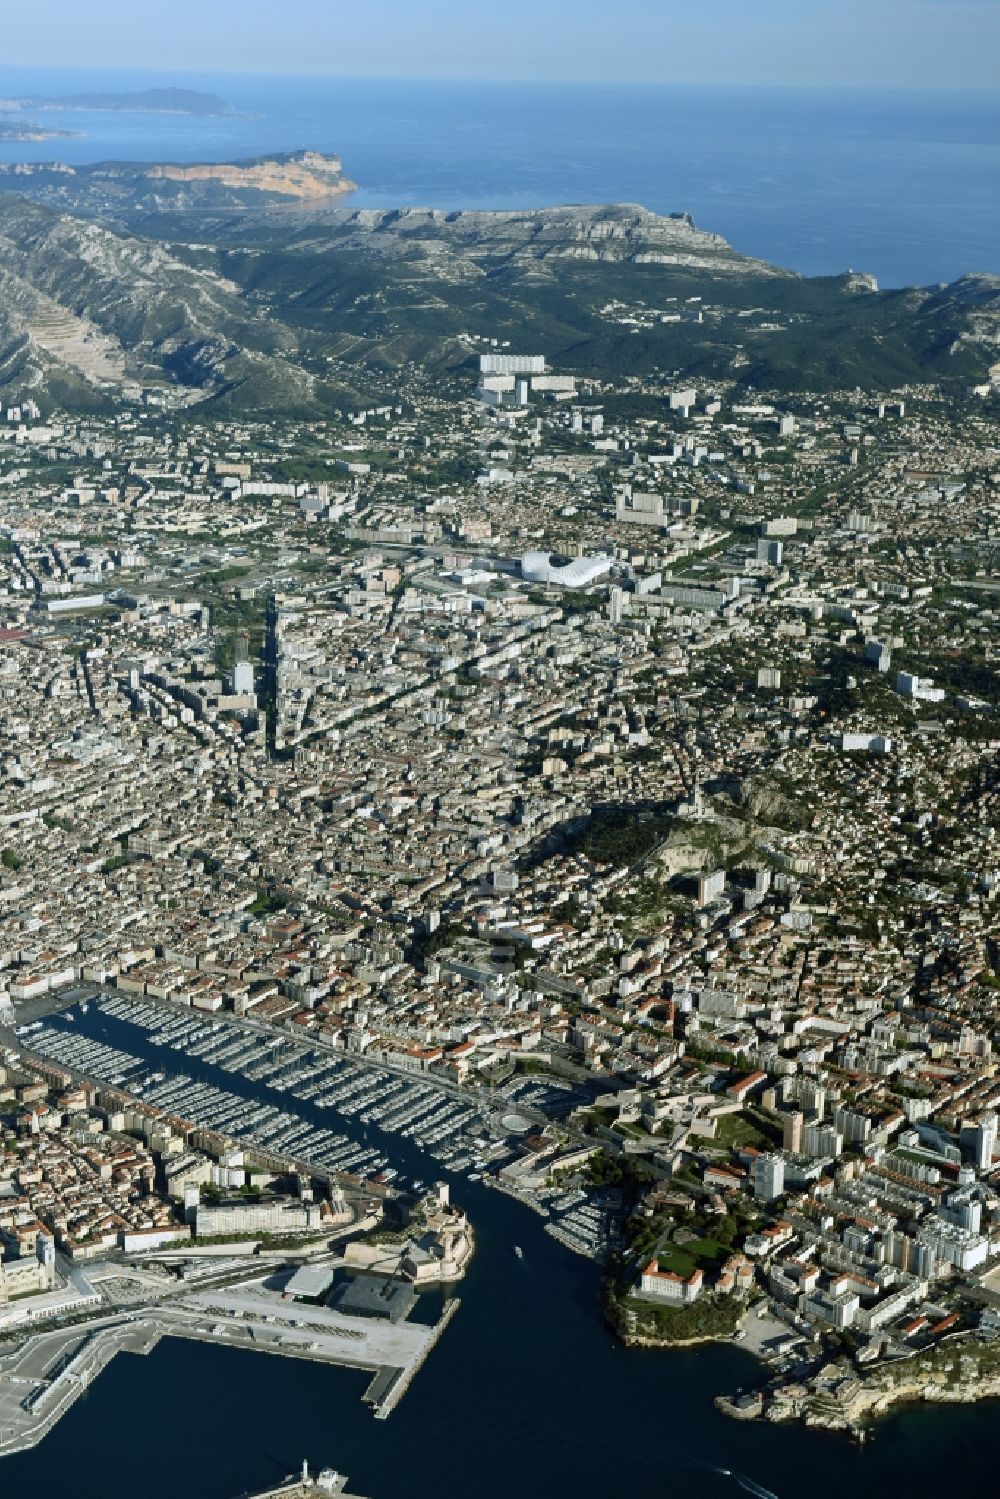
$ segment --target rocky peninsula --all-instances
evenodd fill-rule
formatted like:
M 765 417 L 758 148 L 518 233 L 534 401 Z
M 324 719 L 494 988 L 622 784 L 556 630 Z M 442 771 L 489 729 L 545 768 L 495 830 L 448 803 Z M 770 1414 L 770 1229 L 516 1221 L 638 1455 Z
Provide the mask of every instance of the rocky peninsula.
M 984 1341 L 976 1334 L 963 1331 L 909 1357 L 895 1358 L 864 1370 L 845 1357 L 832 1360 L 804 1379 L 778 1379 L 758 1391 L 716 1397 L 716 1408 L 735 1419 L 780 1422 L 798 1421 L 806 1426 L 846 1432 L 864 1441 L 873 1422 L 904 1405 L 918 1403 L 967 1404 L 1000 1397 L 1000 1342 Z
M 321 211 L 358 186 L 345 175 L 339 156 L 311 151 L 275 154 L 231 162 L 182 163 L 109 161 L 77 166 L 59 162 L 0 164 L 0 189 L 28 196 L 47 207 L 122 224 L 165 213 L 239 213 L 284 206 Z
M 239 191 L 250 191 L 304 200 L 320 200 L 334 197 L 354 189 L 357 185 L 345 177 L 340 158 L 311 151 L 231 163 L 191 164 L 157 164 L 137 167 L 134 174 L 147 180 L 188 184 L 213 183 Z M 102 175 L 127 176 L 132 174 L 120 167 L 103 168 Z

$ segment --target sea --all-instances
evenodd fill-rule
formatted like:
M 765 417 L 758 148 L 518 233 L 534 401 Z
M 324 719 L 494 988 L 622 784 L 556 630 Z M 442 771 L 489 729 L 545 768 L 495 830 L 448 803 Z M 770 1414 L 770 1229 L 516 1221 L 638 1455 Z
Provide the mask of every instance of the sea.
M 599 1313 L 599 1268 L 553 1241 L 534 1212 L 492 1188 L 446 1171 L 411 1142 L 366 1126 L 365 1142 L 390 1153 L 406 1176 L 446 1180 L 476 1226 L 477 1248 L 467 1275 L 454 1289 L 462 1305 L 395 1411 L 382 1423 L 361 1402 L 368 1374 L 205 1344 L 166 1339 L 146 1358 L 120 1354 L 38 1448 L 0 1461 L 4 1493 L 71 1494 L 77 1499 L 232 1499 L 268 1487 L 308 1462 L 335 1467 L 349 1476 L 351 1492 L 377 1499 L 686 1499 L 844 1499 L 898 1493 L 910 1499 L 941 1499 L 957 1480 L 999 1471 L 1000 1431 L 995 1406 L 922 1407 L 896 1414 L 862 1447 L 837 1434 L 731 1421 L 714 1409 L 713 1395 L 754 1385 L 761 1371 L 751 1356 L 732 1344 L 671 1351 L 626 1349 L 608 1332 Z M 303 1120 L 361 1136 L 361 1125 L 156 1045 L 147 1033 L 92 1006 L 87 1014 L 49 1022 L 143 1057 L 158 1070 L 185 1075 L 301 1114 Z
M 699 226 L 722 234 L 736 249 L 811 276 L 854 270 L 875 274 L 882 286 L 929 285 L 976 272 L 1000 273 L 1000 92 L 618 86 L 193 75 L 189 77 L 4 68 L 0 62 L 0 96 L 54 95 L 96 90 L 133 90 L 167 83 L 217 93 L 234 107 L 229 117 L 47 111 L 34 116 L 43 123 L 80 133 L 77 138 L 39 143 L 0 143 L 0 160 L 91 162 L 112 159 L 189 162 L 235 159 L 306 148 L 339 154 L 358 191 L 343 201 L 354 206 L 518 209 L 569 203 L 634 202 L 661 213 L 689 211 Z

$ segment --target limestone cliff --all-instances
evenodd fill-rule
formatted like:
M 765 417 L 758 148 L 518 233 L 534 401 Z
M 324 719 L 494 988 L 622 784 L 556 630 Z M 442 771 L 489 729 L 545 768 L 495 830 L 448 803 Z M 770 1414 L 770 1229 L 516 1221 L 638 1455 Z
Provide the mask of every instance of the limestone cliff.
M 313 152 L 303 152 L 296 155 L 233 163 L 180 165 L 152 165 L 141 169 L 146 179 L 183 183 L 215 183 L 239 191 L 253 191 L 304 200 L 323 200 L 351 191 L 356 185 L 344 176 L 340 159 Z
M 352 241 L 360 248 L 378 247 L 379 255 L 391 254 L 394 248 L 408 257 L 415 249 L 444 275 L 466 276 L 469 266 L 485 260 L 495 264 L 501 260 L 557 279 L 563 274 L 565 261 L 617 264 L 626 263 L 743 274 L 754 272 L 763 276 L 792 279 L 789 273 L 737 253 L 719 234 L 699 229 L 688 214 L 660 215 L 635 204 L 557 206 L 540 210 L 450 211 L 423 208 L 336 210 L 324 220 L 328 229 L 342 241 Z
M 345 176 L 339 157 L 305 151 L 223 163 L 158 163 L 110 161 L 81 166 L 52 163 L 16 164 L 0 163 L 0 185 L 56 209 L 81 214 L 124 227 L 156 214 L 193 212 L 254 213 L 280 202 L 309 212 L 326 207 L 357 186 Z

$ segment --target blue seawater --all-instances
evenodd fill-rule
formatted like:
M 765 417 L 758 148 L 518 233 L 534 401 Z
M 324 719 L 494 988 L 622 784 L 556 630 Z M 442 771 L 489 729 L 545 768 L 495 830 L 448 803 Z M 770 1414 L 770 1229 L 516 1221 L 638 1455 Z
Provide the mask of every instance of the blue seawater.
M 887 286 L 930 284 L 973 272 L 1000 272 L 1000 93 L 572 85 L 193 75 L 187 78 L 0 69 L 0 95 L 57 94 L 96 89 L 136 89 L 166 82 L 217 92 L 235 107 L 233 116 L 212 118 L 134 113 L 47 111 L 36 119 L 81 133 L 80 139 L 0 144 L 0 160 L 225 160 L 305 148 L 337 152 L 361 190 L 344 201 L 364 207 L 521 208 L 567 203 L 634 202 L 660 212 L 690 211 L 699 225 L 723 234 L 737 249 L 812 276 L 852 269 L 874 273 Z

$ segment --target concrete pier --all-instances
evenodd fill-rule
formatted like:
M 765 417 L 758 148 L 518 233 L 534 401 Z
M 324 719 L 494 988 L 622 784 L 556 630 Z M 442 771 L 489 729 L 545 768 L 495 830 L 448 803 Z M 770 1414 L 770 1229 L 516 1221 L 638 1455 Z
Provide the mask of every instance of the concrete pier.
M 399 1377 L 388 1386 L 384 1397 L 376 1407 L 375 1414 L 377 1419 L 386 1419 L 396 1407 L 409 1387 L 416 1374 L 458 1310 L 461 1304 L 460 1299 L 454 1298 L 448 1302 L 439 1321 L 431 1331 L 431 1335 L 414 1361 L 405 1368 L 399 1371 Z
M 0 1457 L 37 1446 L 119 1352 L 147 1355 L 164 1335 L 372 1371 L 374 1376 L 365 1396 L 378 1419 L 385 1419 L 397 1404 L 459 1307 L 458 1299 L 450 1301 L 436 1326 L 345 1316 L 332 1308 L 293 1303 L 266 1293 L 256 1283 L 207 1289 L 80 1325 L 34 1334 L 0 1357 Z

